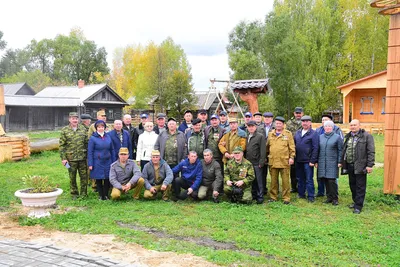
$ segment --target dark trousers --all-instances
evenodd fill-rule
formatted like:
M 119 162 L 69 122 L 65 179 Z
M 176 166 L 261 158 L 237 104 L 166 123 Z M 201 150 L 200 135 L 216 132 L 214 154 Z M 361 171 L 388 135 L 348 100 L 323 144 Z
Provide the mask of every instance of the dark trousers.
M 320 179 L 324 184 L 326 188 L 326 190 L 327 200 L 330 202 L 334 201 L 338 201 L 338 185 L 336 179 L 327 178 L 321 177 Z
M 102 200 L 104 200 L 109 197 L 110 184 L 109 179 L 96 179 L 96 184 L 98 193 Z
M 264 167 L 260 168 L 257 163 L 257 165 L 253 165 L 253 167 L 255 175 L 255 179 L 252 184 L 252 195 L 253 199 L 260 200 L 264 200 L 264 192 L 265 186 L 263 182 L 264 176 L 263 178 L 263 173 Z
M 296 193 L 297 191 L 297 184 L 296 167 L 296 163 L 294 163 L 294 164 L 290 166 L 290 174 L 291 186 L 291 190 L 295 191 Z
M 365 174 L 355 174 L 354 171 L 354 164 L 348 164 L 347 169 L 348 169 L 349 183 L 350 188 L 352 195 L 352 199 L 354 203 L 354 208 L 357 209 L 362 210 L 365 198 L 366 190 L 367 179 L 367 175 Z
M 315 196 L 315 190 L 313 177 L 314 171 L 314 167 L 309 166 L 309 163 L 296 162 L 296 174 L 298 178 L 298 193 L 299 197 L 304 198 L 305 198 L 305 194 L 307 190 L 307 195 L 309 200 L 313 200 Z
M 267 194 L 268 192 L 267 181 L 268 171 L 269 167 L 267 162 L 263 168 L 263 182 L 264 190 L 264 194 Z
M 143 172 L 144 166 L 144 165 L 148 163 L 150 161 L 142 160 L 141 159 L 140 164 L 141 169 Z
M 322 178 L 317 178 L 318 188 L 317 196 L 324 196 L 325 194 L 325 181 L 321 179 L 324 179 Z
M 178 177 L 173 180 L 172 185 L 173 190 L 174 194 L 175 197 L 182 200 L 186 199 L 188 197 L 187 193 L 187 189 L 192 186 L 192 183 L 186 180 L 185 181 L 182 177 Z M 181 188 L 186 189 L 186 190 L 181 193 Z

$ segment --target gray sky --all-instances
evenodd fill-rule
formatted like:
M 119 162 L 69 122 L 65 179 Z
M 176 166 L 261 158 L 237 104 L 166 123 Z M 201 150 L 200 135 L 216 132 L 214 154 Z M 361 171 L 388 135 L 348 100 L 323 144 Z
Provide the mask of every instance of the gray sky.
M 263 20 L 268 12 L 272 10 L 273 0 L 221 1 L 183 1 L 179 0 L 161 1 L 132 1 L 74 0 L 64 1 L 36 0 L 7 0 L 1 2 L 0 29 L 4 34 L 3 39 L 8 43 L 7 48 L 23 48 L 33 39 L 40 40 L 46 38 L 53 38 L 58 34 L 67 35 L 73 27 L 81 27 L 87 39 L 92 40 L 99 46 L 104 46 L 108 53 L 109 68 L 112 68 L 112 61 L 115 48 L 140 43 L 145 45 L 152 40 L 158 44 L 169 36 L 185 50 L 192 68 L 194 87 L 198 90 L 207 90 L 210 84 L 209 78 L 229 79 L 228 57 L 226 51 L 229 32 L 242 20 Z

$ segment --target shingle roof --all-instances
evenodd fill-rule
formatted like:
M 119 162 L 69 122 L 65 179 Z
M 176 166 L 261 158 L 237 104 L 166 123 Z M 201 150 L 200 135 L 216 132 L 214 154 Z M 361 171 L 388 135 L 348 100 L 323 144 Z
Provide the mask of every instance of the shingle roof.
M 60 106 L 61 107 L 76 107 L 81 103 L 79 98 L 75 97 L 42 97 L 35 95 L 36 96 L 22 95 L 5 95 L 5 106 L 29 106 L 56 107 Z
M 217 96 L 216 93 L 210 93 L 210 94 L 207 100 L 208 93 L 202 92 L 198 92 L 200 93 L 196 93 L 196 96 L 198 100 L 197 103 L 198 108 L 201 109 L 203 108 L 207 110 L 209 109 Z
M 231 85 L 231 89 L 234 90 L 239 90 L 256 89 L 260 89 L 265 88 L 267 91 L 269 88 L 269 79 L 257 79 L 253 80 L 240 80 L 236 81 L 232 84 Z
M 82 101 L 86 100 L 87 99 L 106 86 L 108 84 L 102 83 L 104 84 L 100 84 L 86 85 L 82 88 L 78 88 L 78 86 L 65 86 L 47 87 L 43 89 L 43 90 L 36 94 L 36 96 L 45 97 L 53 97 L 57 98 L 62 97 L 71 97 L 78 98 Z
M 14 95 L 23 87 L 25 83 L 17 83 L 13 84 L 3 84 L 4 90 L 4 94 L 7 95 Z

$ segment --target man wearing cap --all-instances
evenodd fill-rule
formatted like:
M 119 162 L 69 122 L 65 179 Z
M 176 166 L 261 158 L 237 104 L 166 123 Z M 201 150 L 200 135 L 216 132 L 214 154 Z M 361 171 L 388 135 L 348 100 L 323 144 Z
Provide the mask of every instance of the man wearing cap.
M 87 155 L 88 139 L 86 127 L 78 123 L 78 113 L 74 112 L 69 112 L 69 125 L 62 128 L 59 143 L 59 148 L 62 164 L 68 169 L 70 181 L 70 190 L 73 199 L 76 199 L 79 195 L 83 197 L 87 197 L 88 170 L 87 161 Z M 80 180 L 80 193 L 78 190 L 76 179 L 77 172 L 79 172 Z
M 293 138 L 294 137 L 296 132 L 302 128 L 301 122 L 301 118 L 304 114 L 303 109 L 302 107 L 296 107 L 294 111 L 294 117 L 293 117 L 288 121 L 286 126 L 286 130 L 289 130 L 292 134 Z M 298 179 L 296 173 L 296 167 L 294 163 L 293 165 L 291 165 L 290 173 L 291 185 L 291 192 L 297 192 L 297 181 Z
M 204 160 L 201 160 L 203 173 L 202 182 L 199 188 L 198 193 L 198 198 L 201 200 L 205 199 L 208 195 L 212 195 L 213 200 L 215 203 L 219 203 L 218 197 L 222 189 L 223 183 L 223 176 L 221 170 L 221 166 L 218 162 L 213 159 L 213 152 L 209 149 L 205 149 L 203 153 Z
M 243 195 L 239 202 L 247 204 L 251 204 L 252 200 L 252 194 L 251 190 L 252 186 L 252 182 L 255 180 L 254 169 L 252 163 L 243 157 L 243 148 L 240 146 L 236 146 L 233 150 L 233 158 L 227 162 L 225 171 L 224 176 L 224 192 L 230 199 L 232 196 L 233 188 L 234 186 L 238 187 L 243 191 Z
M 246 112 L 244 115 L 245 123 L 239 127 L 242 130 L 247 132 L 245 133 L 249 133 L 247 131 L 247 124 L 251 119 L 252 121 L 252 113 L 250 112 Z
M 180 131 L 184 133 L 186 129 L 191 127 L 192 125 L 193 114 L 192 113 L 190 110 L 186 110 L 184 113 L 184 120 L 180 125 L 178 129 Z
M 247 127 L 249 134 L 246 140 L 246 151 L 245 158 L 252 163 L 254 169 L 255 179 L 252 185 L 252 193 L 253 199 L 256 199 L 258 205 L 264 203 L 264 191 L 265 185 L 263 181 L 263 172 L 266 156 L 266 143 L 264 134 L 257 132 L 257 126 L 255 121 L 252 120 L 247 123 Z
M 227 112 L 225 111 L 221 111 L 219 114 L 220 123 L 220 127 L 226 129 L 230 128 L 229 127 L 229 124 Z
M 185 159 L 187 155 L 187 151 L 186 140 L 184 133 L 177 131 L 177 123 L 175 118 L 168 118 L 168 129 L 160 133 L 154 146 L 154 149 L 160 151 L 160 155 L 168 164 L 172 168 Z
M 144 113 L 140 115 L 140 125 L 139 123 L 138 127 L 134 128 L 133 140 L 132 147 L 133 153 L 133 157 L 131 158 L 135 159 L 137 155 L 136 155 L 138 143 L 139 136 L 145 131 L 145 127 L 144 129 L 145 123 L 149 121 L 149 117 L 148 114 Z
M 315 131 L 316 131 L 318 135 L 321 135 L 325 133 L 324 127 L 324 123 L 327 121 L 333 121 L 333 119 L 332 115 L 328 114 L 324 114 L 323 116 L 322 114 L 322 126 L 317 128 Z M 318 188 L 317 197 L 321 197 L 325 196 L 325 184 L 323 180 L 318 177 L 317 178 Z M 333 130 L 334 133 L 340 136 L 343 141 L 344 137 L 342 130 L 336 125 L 334 125 Z
M 114 123 L 114 130 L 113 130 L 109 132 L 109 136 L 110 136 L 112 141 L 115 153 L 115 155 L 117 155 L 120 148 L 124 147 L 128 148 L 129 154 L 129 158 L 132 159 L 132 145 L 131 141 L 129 137 L 129 133 L 125 130 L 123 128 L 123 122 L 120 120 L 115 120 Z
M 163 113 L 158 113 L 157 116 L 156 126 L 153 129 L 154 132 L 159 135 L 163 132 L 167 130 L 168 128 L 166 124 L 166 115 Z
M 178 199 L 182 200 L 186 199 L 190 195 L 192 195 L 194 191 L 197 191 L 201 184 L 202 180 L 202 165 L 195 151 L 190 151 L 187 158 L 181 162 L 173 168 L 172 167 L 172 171 L 176 176 L 180 171 L 181 176 L 174 179 L 172 185 L 174 193 L 174 200 Z M 181 192 L 181 188 L 186 189 Z
M 120 156 L 118 160 L 111 164 L 109 176 L 110 182 L 113 187 L 111 194 L 112 200 L 120 199 L 122 193 L 128 193 L 129 190 L 134 189 L 133 196 L 134 199 L 138 200 L 141 191 L 143 187 L 145 182 L 141 175 L 140 169 L 137 165 L 133 160 L 129 159 L 129 153 L 128 148 L 124 147 L 120 147 L 118 155 Z
M 267 142 L 269 132 L 273 130 L 275 128 L 273 120 L 273 113 L 269 112 L 264 112 L 263 114 L 264 120 L 264 124 L 263 124 L 265 132 L 265 138 Z M 268 191 L 267 184 L 268 168 L 269 170 L 268 161 L 268 156 L 266 159 L 266 163 L 263 170 L 263 175 L 264 191 L 265 195 Z
M 221 152 L 218 147 L 219 142 L 224 134 L 226 129 L 220 127 L 219 119 L 217 115 L 213 114 L 210 119 L 210 125 L 205 128 L 204 131 L 204 147 L 205 149 L 209 149 L 212 151 L 213 159 L 219 163 L 223 171 L 222 155 Z
M 282 181 L 282 196 L 284 204 L 290 204 L 290 179 L 289 181 L 290 166 L 294 164 L 295 148 L 293 137 L 290 131 L 284 129 L 285 118 L 279 116 L 275 118 L 275 129 L 269 132 L 267 143 L 267 151 L 269 168 L 271 179 L 270 198 L 269 202 L 277 202 L 279 186 L 279 173 Z
M 105 122 L 106 122 L 106 113 L 104 109 L 102 109 L 97 112 L 97 120 L 101 120 Z M 92 123 L 89 128 L 88 132 L 88 136 L 89 140 L 90 138 L 95 131 L 96 133 L 95 124 L 96 123 Z M 105 132 L 108 132 L 112 130 L 112 125 L 110 125 L 106 123 L 106 127 Z
M 297 131 L 294 138 L 295 144 L 296 155 L 295 159 L 296 163 L 296 174 L 298 178 L 298 194 L 299 198 L 307 198 L 305 194 L 307 190 L 307 197 L 309 202 L 314 202 L 315 195 L 314 178 L 313 180 L 314 172 L 314 165 L 318 162 L 319 140 L 319 136 L 311 127 L 311 120 L 312 120 L 310 116 L 305 115 L 301 119 L 302 129 Z
M 238 146 L 242 147 L 242 150 L 245 151 L 246 147 L 246 136 L 247 138 L 246 132 L 242 130 L 238 127 L 238 123 L 237 118 L 230 118 L 229 120 L 230 126 L 230 130 L 225 132 L 225 133 L 219 142 L 218 147 L 223 156 L 223 159 L 224 165 L 228 160 L 233 158 L 233 149 Z
M 201 120 L 201 129 L 204 129 L 208 124 L 209 126 L 208 120 L 207 122 L 208 115 L 207 110 L 203 109 L 201 109 L 198 112 L 198 114 L 197 118 Z
M 255 123 L 255 124 L 257 127 L 257 129 L 256 130 L 265 137 L 266 136 L 264 124 L 262 120 L 262 116 L 261 112 L 256 112 L 256 114 L 255 112 L 253 116 Z
M 201 128 L 202 127 L 201 120 L 197 118 L 197 119 L 193 120 L 192 124 L 192 128 L 187 128 L 185 135 L 187 142 L 187 147 L 188 151 L 196 151 L 197 155 L 200 155 L 198 156 L 201 160 L 203 158 L 204 142 L 204 136 L 203 132 Z
M 91 116 L 88 114 L 81 114 L 81 118 L 80 116 L 81 121 L 81 125 L 83 125 L 87 131 L 88 131 L 88 130 L 90 126 L 91 120 Z
M 151 153 L 151 159 L 144 167 L 142 171 L 142 176 L 145 180 L 145 184 L 144 199 L 154 199 L 157 197 L 157 193 L 160 192 L 162 193 L 162 198 L 164 201 L 168 201 L 170 196 L 171 186 L 173 179 L 173 173 L 170 167 L 160 156 L 160 152 L 157 150 L 153 150 Z

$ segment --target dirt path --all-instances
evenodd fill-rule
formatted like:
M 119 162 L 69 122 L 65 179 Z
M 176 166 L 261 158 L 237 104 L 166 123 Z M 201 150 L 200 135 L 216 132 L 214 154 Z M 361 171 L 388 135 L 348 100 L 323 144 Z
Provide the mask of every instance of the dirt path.
M 200 266 L 204 267 L 219 266 L 208 262 L 201 258 L 190 254 L 178 254 L 171 252 L 160 252 L 146 249 L 139 245 L 131 243 L 128 244 L 114 240 L 116 236 L 110 235 L 83 235 L 75 233 L 64 232 L 48 230 L 40 226 L 20 226 L 9 213 L 4 212 L 0 212 L 0 235 L 10 239 L 15 239 L 40 243 L 52 244 L 58 247 L 70 249 L 70 250 L 105 257 L 132 264 L 137 264 L 141 266 Z

